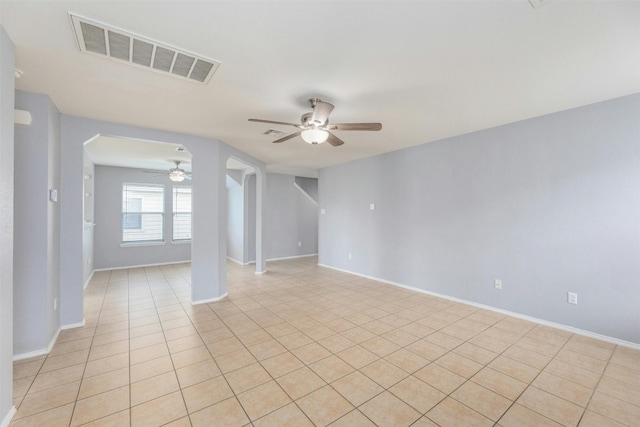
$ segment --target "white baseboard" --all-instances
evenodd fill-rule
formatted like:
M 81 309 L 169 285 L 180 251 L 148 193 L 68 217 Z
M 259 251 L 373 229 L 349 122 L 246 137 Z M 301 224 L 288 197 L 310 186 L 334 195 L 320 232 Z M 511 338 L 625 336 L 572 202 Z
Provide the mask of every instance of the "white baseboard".
M 60 334 L 60 327 L 49 341 L 49 345 L 45 348 L 42 348 L 37 350 L 26 352 L 28 353 L 14 354 L 13 357 L 13 361 L 28 359 L 32 357 L 42 356 L 44 354 L 49 354 Z
M 2 421 L 2 424 L 1 422 L 0 427 L 8 427 L 13 417 L 17 411 L 15 407 L 13 405 L 7 414 Z
M 318 263 L 319 266 L 365 278 L 425 294 L 473 306 L 528 321 L 562 330 L 576 334 L 622 346 L 640 350 L 640 344 L 635 343 L 604 335 L 561 324 L 506 310 L 442 294 L 421 289 L 395 282 L 362 274 L 323 264 Z
M 269 258 L 265 261 L 277 261 L 294 259 L 301 258 L 309 257 L 313 257 L 319 255 L 316 253 L 312 254 L 308 254 L 292 256 L 276 258 Z M 242 265 L 256 264 L 254 263 L 256 263 L 255 259 L 254 261 L 250 261 L 247 263 Z
M 227 292 L 222 295 L 222 296 L 210 299 L 203 300 L 191 301 L 191 304 L 194 305 L 202 304 L 207 303 L 216 302 L 221 300 L 225 298 L 228 294 Z
M 319 255 L 316 253 L 312 254 L 306 254 L 293 256 L 276 258 L 270 258 L 266 260 L 268 261 L 274 261 L 287 260 L 300 258 L 313 257 Z
M 64 325 L 59 328 L 62 330 L 66 330 L 81 327 L 85 326 L 85 321 L 83 318 L 82 322 L 77 323 L 73 324 Z
M 244 263 L 231 257 L 227 256 L 227 259 L 237 264 L 244 266 L 251 264 L 249 263 Z
M 189 260 L 175 261 L 159 263 L 145 264 L 119 267 L 103 268 L 94 269 L 94 272 L 115 270 L 130 269 L 159 266 L 166 265 L 179 264 L 191 262 L 190 258 Z
M 48 354 L 48 352 L 46 348 L 42 348 L 44 349 L 41 349 L 25 353 L 18 354 L 13 356 L 13 362 L 18 361 L 35 357 Z
M 61 328 L 59 328 L 51 339 L 47 347 L 42 349 L 35 350 L 30 352 L 19 354 L 13 356 L 13 361 L 22 360 L 43 355 L 49 354 L 56 342 L 59 335 L 61 331 Z

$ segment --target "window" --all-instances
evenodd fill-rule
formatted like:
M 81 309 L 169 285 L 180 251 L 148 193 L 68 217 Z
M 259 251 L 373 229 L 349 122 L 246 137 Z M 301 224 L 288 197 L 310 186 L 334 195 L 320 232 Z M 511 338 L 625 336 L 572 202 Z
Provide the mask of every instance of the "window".
M 173 241 L 184 240 L 190 240 L 192 232 L 191 220 L 192 198 L 192 191 L 191 187 L 181 187 L 175 186 L 173 189 Z
M 132 197 L 125 201 L 126 205 L 125 211 L 123 217 L 123 229 L 128 230 L 139 230 L 142 228 L 141 213 L 131 213 L 134 212 L 141 212 L 142 208 L 142 198 L 137 198 Z
M 123 184 L 122 197 L 122 239 L 123 243 L 139 242 L 152 242 L 163 241 L 164 205 L 164 187 L 157 185 L 135 184 Z

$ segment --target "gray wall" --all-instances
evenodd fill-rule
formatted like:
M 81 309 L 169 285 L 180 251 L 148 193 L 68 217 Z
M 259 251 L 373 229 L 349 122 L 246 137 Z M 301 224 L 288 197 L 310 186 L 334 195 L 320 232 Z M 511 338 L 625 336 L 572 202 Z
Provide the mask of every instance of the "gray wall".
M 60 215 L 59 204 L 49 200 L 49 189 L 57 189 L 59 198 L 65 197 L 60 190 L 60 168 L 59 113 L 48 96 L 16 91 L 15 107 L 29 111 L 32 116 L 32 125 L 15 125 L 15 172 L 14 268 L 14 355 L 46 350 L 60 327 L 59 314 L 53 300 L 58 298 L 60 290 L 59 254 L 60 250 Z
M 228 202 L 227 209 L 228 214 L 227 219 L 227 257 L 239 263 L 244 263 L 244 222 L 244 187 L 234 179 L 227 175 L 227 181 Z
M 542 319 L 634 343 L 640 343 L 640 113 L 640 94 L 613 100 L 427 144 L 321 170 L 319 174 L 320 208 L 327 212 L 320 216 L 319 263 L 329 266 Z M 567 291 L 577 292 L 579 305 L 567 304 Z M 504 281 L 501 292 L 493 288 L 494 278 Z M 371 202 L 376 204 L 376 210 L 368 209 Z
M 278 259 L 317 254 L 318 250 L 318 209 L 294 184 L 296 177 L 287 175 L 267 173 L 266 225 L 266 251 L 267 259 Z M 246 238 L 248 247 L 246 262 L 255 261 L 255 250 L 251 250 L 255 244 L 255 228 L 250 226 L 254 222 L 255 202 L 255 176 L 247 176 L 245 183 L 247 197 L 245 214 L 247 218 L 248 225 Z
M 170 132 L 63 115 L 61 119 L 61 189 L 65 197 L 61 199 L 61 246 L 64 250 L 60 254 L 61 277 L 60 316 L 64 326 L 83 324 L 83 288 L 84 278 L 83 255 L 84 251 L 83 230 L 84 193 L 83 189 L 84 143 L 99 135 L 103 135 L 142 139 L 183 145 L 193 155 L 193 237 L 191 246 L 192 274 L 191 298 L 193 303 L 203 303 L 226 295 L 226 266 L 227 202 L 225 185 L 226 163 L 231 156 L 254 167 L 258 176 L 258 238 L 257 246 L 259 250 L 256 270 L 264 270 L 263 240 L 264 233 L 263 226 L 264 211 L 260 206 L 264 197 L 263 182 L 266 174 L 264 163 L 220 141 Z
M 295 183 L 311 198 L 317 203 L 318 197 L 318 179 L 316 178 L 303 177 L 295 176 Z
M 14 214 L 14 84 L 15 50 L 12 42 L 2 26 L 0 26 L 0 344 L 0 424 L 8 423 L 13 407 L 12 391 L 13 371 L 13 238 Z
M 267 237 L 266 242 L 267 259 L 275 259 L 314 254 L 318 252 L 318 208 L 294 186 L 295 177 L 290 175 L 272 174 L 267 174 L 267 207 L 266 211 L 267 221 L 266 233 Z
M 96 165 L 94 187 L 95 204 L 94 265 L 96 269 L 108 269 L 144 265 L 189 261 L 191 257 L 191 242 L 172 242 L 172 189 L 174 185 L 183 186 L 190 186 L 190 181 L 185 181 L 175 184 L 167 176 L 145 173 L 135 169 Z M 122 236 L 121 222 L 122 204 L 122 187 L 123 183 L 153 184 L 160 184 L 164 186 L 164 244 L 140 245 L 121 246 Z
M 83 192 L 84 196 L 83 215 L 83 282 L 86 287 L 91 276 L 94 270 L 94 208 L 95 196 L 94 186 L 95 178 L 95 166 L 86 152 L 83 155 Z

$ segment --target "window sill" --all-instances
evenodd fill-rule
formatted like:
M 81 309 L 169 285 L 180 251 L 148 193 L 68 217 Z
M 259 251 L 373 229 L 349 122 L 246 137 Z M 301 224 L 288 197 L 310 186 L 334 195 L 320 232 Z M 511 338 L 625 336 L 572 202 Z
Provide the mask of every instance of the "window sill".
M 122 243 L 121 242 L 120 247 L 130 247 L 149 246 L 160 246 L 165 244 L 165 242 L 163 241 L 155 241 L 153 242 L 130 242 Z
M 175 245 L 187 244 L 191 244 L 192 242 L 192 240 L 190 239 L 188 240 L 173 240 L 171 243 Z

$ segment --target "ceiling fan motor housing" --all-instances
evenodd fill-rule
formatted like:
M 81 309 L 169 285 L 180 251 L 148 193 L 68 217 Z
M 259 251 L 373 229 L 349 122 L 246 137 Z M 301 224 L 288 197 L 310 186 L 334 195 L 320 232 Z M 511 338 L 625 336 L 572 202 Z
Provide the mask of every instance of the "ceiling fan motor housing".
M 308 112 L 310 113 L 306 113 L 301 116 L 301 123 L 303 127 L 308 128 L 314 127 L 318 127 L 322 126 L 326 124 L 328 120 L 324 120 L 326 121 L 324 123 L 314 122 L 312 118 L 313 114 L 312 112 Z

